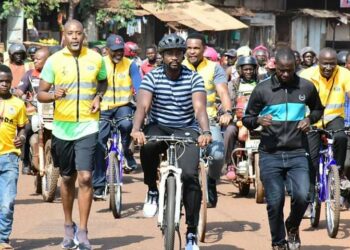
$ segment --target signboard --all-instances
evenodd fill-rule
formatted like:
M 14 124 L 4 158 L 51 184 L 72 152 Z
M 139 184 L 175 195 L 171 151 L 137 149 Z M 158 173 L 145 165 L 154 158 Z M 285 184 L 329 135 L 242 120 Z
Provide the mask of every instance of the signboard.
M 12 15 L 7 18 L 7 49 L 9 45 L 9 44 L 16 43 L 22 43 L 23 41 L 24 18 L 24 14 L 23 10 L 19 10 Z
M 350 8 L 350 0 L 340 0 L 340 7 L 343 8 Z

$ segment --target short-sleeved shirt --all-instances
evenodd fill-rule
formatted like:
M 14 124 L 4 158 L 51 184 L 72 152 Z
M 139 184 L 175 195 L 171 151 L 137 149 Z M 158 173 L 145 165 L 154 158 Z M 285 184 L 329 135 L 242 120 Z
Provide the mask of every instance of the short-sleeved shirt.
M 56 137 L 63 140 L 76 140 L 91 134 L 98 132 L 99 128 L 99 121 L 94 121 L 78 122 L 60 121 L 54 120 L 52 133 Z M 55 72 L 53 66 L 54 63 L 60 63 L 57 57 L 57 53 L 54 54 L 56 60 L 54 62 L 52 56 L 48 58 L 40 75 L 43 80 L 51 84 L 55 84 L 55 74 L 61 74 L 64 72 Z M 98 57 L 101 61 L 101 67 L 97 76 L 97 80 L 103 80 L 107 78 L 107 74 L 104 61 L 102 57 Z M 66 47 L 62 53 L 68 53 L 68 49 Z M 72 67 L 76 67 L 73 64 Z M 84 48 L 82 49 L 88 49 Z
M 142 81 L 140 88 L 141 89 L 151 92 L 153 95 L 152 105 L 150 113 L 150 119 L 152 123 L 163 125 L 168 127 L 177 128 L 190 127 L 197 130 L 199 128 L 195 118 L 192 100 L 192 94 L 196 92 L 206 92 L 204 86 L 204 81 L 200 75 L 184 66 L 182 66 L 181 73 L 177 80 L 170 80 L 165 73 L 164 67 L 158 67 L 147 74 Z
M 29 92 L 33 92 L 33 89 L 36 94 L 38 91 L 39 84 L 40 80 L 40 72 L 32 69 L 30 70 L 28 70 L 22 78 L 18 86 L 18 89 L 22 91 L 24 93 Z
M 16 148 L 13 142 L 17 133 L 17 128 L 23 128 L 28 121 L 26 114 L 26 110 L 25 105 L 23 101 L 16 97 L 12 96 L 11 98 L 7 99 L 1 99 L 0 102 L 0 155 L 11 153 L 20 154 L 20 149 Z

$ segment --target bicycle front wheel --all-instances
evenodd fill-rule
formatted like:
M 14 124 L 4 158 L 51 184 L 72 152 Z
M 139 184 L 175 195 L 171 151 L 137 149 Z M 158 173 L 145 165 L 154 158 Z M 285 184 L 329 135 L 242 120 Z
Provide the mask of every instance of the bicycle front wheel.
M 327 189 L 328 197 L 327 197 L 325 209 L 326 209 L 326 215 L 327 229 L 329 237 L 333 238 L 337 236 L 338 231 L 340 216 L 340 180 L 338 168 L 336 165 L 331 165 L 327 178 Z
M 108 171 L 109 177 L 108 182 L 110 198 L 110 207 L 112 211 L 114 218 L 120 218 L 121 216 L 122 204 L 122 193 L 121 178 L 119 170 L 119 161 L 115 152 L 110 152 L 108 157 L 109 159 Z
M 166 185 L 166 195 L 164 213 L 164 220 L 165 220 L 163 224 L 164 226 L 163 230 L 164 244 L 165 250 L 173 250 L 174 248 L 175 232 L 175 209 L 176 185 L 176 181 L 174 176 L 170 176 L 167 178 Z
M 318 227 L 320 218 L 321 208 L 321 203 L 319 195 L 319 191 L 316 187 L 315 189 L 315 196 L 313 201 L 311 204 L 311 211 L 310 222 L 312 227 Z
M 206 227 L 207 219 L 207 177 L 206 179 L 207 174 L 205 164 L 202 162 L 200 162 L 199 167 L 199 176 L 202 194 L 202 197 L 200 211 L 199 218 L 198 227 L 197 231 L 198 231 L 199 242 L 205 242 Z

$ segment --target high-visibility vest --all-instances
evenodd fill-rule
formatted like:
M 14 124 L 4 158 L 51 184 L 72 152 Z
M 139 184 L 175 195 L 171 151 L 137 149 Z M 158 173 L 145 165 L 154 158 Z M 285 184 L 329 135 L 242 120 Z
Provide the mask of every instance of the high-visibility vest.
M 196 69 L 186 58 L 183 62 L 183 66 L 184 65 L 193 71 L 196 71 L 203 78 L 207 95 L 207 111 L 209 118 L 211 118 L 216 117 L 217 113 L 217 110 L 215 105 L 216 95 L 217 97 L 216 88 L 214 82 L 214 78 L 216 63 L 209 60 L 205 58 L 203 58 L 203 59 L 200 63 Z
M 57 87 L 67 88 L 68 90 L 65 97 L 62 98 L 55 101 L 54 119 L 60 121 L 64 121 L 79 122 L 99 120 L 99 112 L 93 113 L 91 111 L 92 102 L 96 94 L 97 82 L 97 78 L 102 66 L 103 60 L 101 56 L 96 52 L 85 47 L 83 47 L 79 55 L 76 59 L 66 47 L 64 49 L 54 54 L 48 59 L 51 62 L 55 78 L 54 79 L 54 85 Z
M 124 56 L 118 64 L 114 64 L 108 55 L 104 57 L 107 74 L 108 85 L 106 93 L 104 95 L 103 100 L 101 104 L 101 110 L 106 110 L 125 105 L 131 101 L 133 96 L 132 85 L 132 80 L 130 76 L 130 68 L 132 61 Z

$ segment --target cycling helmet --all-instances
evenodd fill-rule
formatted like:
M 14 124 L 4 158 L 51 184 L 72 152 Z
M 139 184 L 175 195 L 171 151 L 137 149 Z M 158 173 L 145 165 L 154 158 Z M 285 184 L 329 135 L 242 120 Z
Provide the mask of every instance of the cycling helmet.
M 209 59 L 210 60 L 215 62 L 218 61 L 218 54 L 214 48 L 207 46 L 204 52 L 203 56 Z
M 37 50 L 38 52 L 38 48 L 34 46 L 30 46 L 27 50 L 27 53 L 30 54 L 35 54 L 36 52 Z
M 174 34 L 165 35 L 161 40 L 158 45 L 159 52 L 161 53 L 167 50 L 172 49 L 180 49 L 184 51 L 186 50 L 186 44 L 185 40 L 181 37 L 173 33 Z
M 128 41 L 130 42 L 126 42 L 124 46 L 124 56 L 129 57 L 133 57 L 137 56 L 137 52 L 139 49 L 138 45 L 136 43 L 132 42 Z
M 337 61 L 339 65 L 345 65 L 346 63 L 346 57 L 349 52 L 347 51 L 343 51 L 345 50 L 338 52 L 337 57 Z
M 236 66 L 238 68 L 244 65 L 252 65 L 257 66 L 258 64 L 256 58 L 252 56 L 242 56 L 238 58 Z
M 16 53 L 26 53 L 26 50 L 24 45 L 22 44 L 17 43 L 15 44 L 11 44 L 8 50 L 9 55 L 12 55 Z

